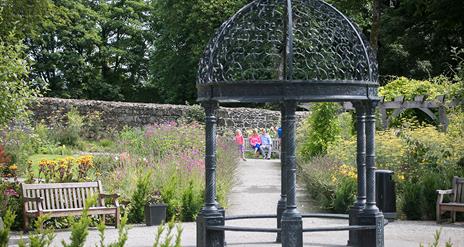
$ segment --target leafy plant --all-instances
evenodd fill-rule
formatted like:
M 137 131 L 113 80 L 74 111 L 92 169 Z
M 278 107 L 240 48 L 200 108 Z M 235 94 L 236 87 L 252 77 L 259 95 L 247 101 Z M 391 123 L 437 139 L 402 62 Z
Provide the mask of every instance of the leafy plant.
M 357 191 L 356 183 L 356 179 L 350 178 L 352 177 L 347 177 L 341 176 L 340 180 L 337 184 L 334 195 L 333 206 L 335 212 L 345 213 L 348 211 L 349 207 L 351 207 L 355 201 L 356 197 L 356 189 Z
M 185 222 L 186 221 L 194 221 L 202 206 L 203 201 L 202 190 L 197 187 L 194 185 L 194 181 L 191 179 L 188 184 L 188 185 L 184 190 L 182 194 L 182 203 L 181 220 Z
M 321 103 L 314 105 L 311 115 L 307 120 L 308 127 L 304 129 L 305 133 L 302 142 L 300 152 L 302 159 L 308 160 L 317 155 L 323 155 L 326 153 L 328 145 L 339 137 L 341 131 L 338 119 L 337 113 L 340 108 L 336 103 Z
M 176 224 L 174 218 L 173 218 L 166 224 L 161 224 L 161 225 L 157 227 L 157 229 L 155 237 L 155 241 L 153 245 L 153 247 L 182 247 L 181 243 L 183 228 L 181 224 L 179 223 Z M 161 240 L 164 232 L 166 232 L 165 234 L 164 241 Z M 173 230 L 175 226 L 176 231 L 174 234 Z M 175 238 L 174 245 L 171 241 Z
M 105 237 L 105 231 L 106 227 L 103 221 L 99 221 L 101 222 L 97 225 L 97 230 L 99 231 L 100 241 L 100 247 L 123 247 L 125 244 L 128 238 L 128 229 L 127 225 L 128 217 L 127 211 L 121 219 L 121 223 L 118 229 L 118 240 L 115 242 L 108 245 L 104 245 Z
M 439 244 L 440 240 L 442 231 L 442 229 L 441 227 L 438 231 L 437 229 L 434 235 L 434 242 L 429 244 L 428 243 L 428 247 L 438 247 L 441 245 Z M 450 239 L 445 243 L 445 247 L 452 247 L 453 245 Z M 419 246 L 422 247 L 426 247 L 421 243 Z
M 55 141 L 61 145 L 78 146 L 81 139 L 82 132 L 83 134 L 84 118 L 80 114 L 75 108 L 71 108 L 66 114 L 67 121 L 65 126 L 58 125 L 53 132 Z
M 36 97 L 40 96 L 39 90 L 35 89 L 32 82 L 28 79 L 29 71 L 29 65 L 27 61 L 27 56 L 24 52 L 25 47 L 22 42 L 8 42 L 14 39 L 14 32 L 11 32 L 8 36 L 0 38 L 0 122 L 0 128 L 4 128 L 13 120 L 26 120 L 26 118 L 30 113 L 28 106 L 34 101 Z M 0 14 L 2 11 L 0 8 Z
M 3 225 L 4 226 L 0 227 L 0 247 L 7 247 L 8 245 L 10 234 L 11 228 L 14 222 L 16 215 L 12 210 L 8 209 L 7 209 L 3 217 Z
M 146 204 L 147 204 L 150 191 L 150 184 L 151 172 L 147 172 L 146 174 L 140 176 L 137 182 L 136 189 L 132 196 L 130 207 L 129 216 L 130 221 L 134 223 L 140 223 L 144 221 L 144 209 Z
M 35 223 L 35 230 L 31 233 L 29 234 L 29 238 L 30 242 L 29 247 L 47 247 L 51 245 L 53 240 L 56 236 L 53 229 L 49 228 L 44 229 L 43 227 L 46 220 L 47 221 L 50 217 L 47 215 L 42 215 L 37 218 L 37 219 Z M 27 246 L 25 242 L 21 239 L 19 243 L 19 247 L 25 247 Z
M 79 220 L 75 222 L 74 218 L 70 217 L 70 221 L 72 222 L 71 231 L 70 244 L 66 243 L 63 239 L 62 243 L 63 247 L 83 247 L 85 243 L 85 241 L 88 235 L 88 228 L 91 222 L 91 220 L 88 213 L 89 208 L 96 203 L 96 196 L 92 197 L 90 197 L 86 199 L 85 205 L 81 216 Z

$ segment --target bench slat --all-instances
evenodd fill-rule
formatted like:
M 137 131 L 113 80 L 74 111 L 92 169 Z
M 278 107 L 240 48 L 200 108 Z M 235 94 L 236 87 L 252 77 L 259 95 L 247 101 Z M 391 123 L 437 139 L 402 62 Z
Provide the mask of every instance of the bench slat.
M 45 197 L 46 203 L 46 207 L 43 209 L 48 209 L 52 208 L 50 206 L 50 195 L 49 191 L 51 190 L 44 190 Z
M 73 200 L 73 208 L 78 208 L 80 207 L 78 203 L 77 197 L 76 188 L 71 188 Z
M 80 189 L 82 196 L 82 205 L 86 206 L 85 205 L 85 203 L 87 199 L 87 188 L 80 188 Z
M 50 189 L 50 205 L 51 209 L 55 209 L 56 208 L 55 205 L 56 198 L 54 194 L 55 194 L 54 191 L 54 189 Z
M 58 191 L 60 203 L 60 208 L 62 209 L 66 208 L 64 206 L 64 200 L 62 190 L 63 189 L 59 188 Z
M 98 182 L 83 182 L 81 183 L 60 183 L 40 184 L 23 184 L 23 189 L 27 190 L 30 189 L 43 189 L 62 188 L 73 188 L 92 187 L 98 187 Z
M 68 188 L 62 188 L 65 199 L 65 209 L 72 208 L 72 196 L 70 192 L 70 189 Z

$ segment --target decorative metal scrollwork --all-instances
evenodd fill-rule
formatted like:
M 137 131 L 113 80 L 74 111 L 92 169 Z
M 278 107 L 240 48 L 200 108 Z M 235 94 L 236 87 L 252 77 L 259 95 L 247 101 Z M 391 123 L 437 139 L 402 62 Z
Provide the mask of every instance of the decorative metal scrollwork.
M 336 9 L 330 5 L 320 0 L 292 0 L 293 25 L 289 31 L 287 27 L 287 1 L 279 0 L 255 0 L 246 6 L 222 25 L 208 45 L 200 64 L 198 80 L 198 84 L 217 83 L 232 83 L 236 81 L 269 81 L 283 80 L 287 65 L 285 61 L 289 51 L 293 54 L 292 66 L 293 70 L 292 79 L 302 81 L 342 81 L 346 80 L 357 81 L 376 82 L 378 76 L 376 60 L 367 42 L 358 28 Z M 293 49 L 286 52 L 286 43 L 289 34 L 293 36 Z

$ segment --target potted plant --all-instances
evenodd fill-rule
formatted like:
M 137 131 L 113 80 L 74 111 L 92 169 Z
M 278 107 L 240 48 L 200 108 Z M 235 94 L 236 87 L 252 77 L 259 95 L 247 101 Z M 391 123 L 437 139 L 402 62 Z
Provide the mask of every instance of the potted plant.
M 147 226 L 159 225 L 164 222 L 166 221 L 166 213 L 167 205 L 163 203 L 163 202 L 160 191 L 157 191 L 150 196 L 145 207 L 144 214 L 145 212 L 145 221 Z

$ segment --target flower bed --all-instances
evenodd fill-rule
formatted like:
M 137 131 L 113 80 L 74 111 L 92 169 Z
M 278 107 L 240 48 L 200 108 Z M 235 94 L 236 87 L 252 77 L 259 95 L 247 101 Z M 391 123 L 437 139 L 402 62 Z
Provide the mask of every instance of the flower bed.
M 404 123 L 402 127 L 376 132 L 376 168 L 392 170 L 396 173 L 394 177 L 397 187 L 397 199 L 398 211 L 405 217 L 409 219 L 434 219 L 435 213 L 436 190 L 450 188 L 452 176 L 464 176 L 464 116 L 463 112 L 456 112 L 450 115 L 450 125 L 447 133 L 439 132 L 436 126 L 422 125 L 413 122 Z M 339 137 L 328 145 L 326 153 L 304 160 L 300 156 L 299 163 L 302 169 L 300 177 L 310 195 L 323 209 L 343 213 L 354 203 L 356 188 L 356 136 L 350 135 L 345 137 Z
M 80 144 L 66 147 L 65 155 L 55 155 L 41 154 L 43 150 L 54 150 L 62 145 L 52 140 L 51 130 L 39 125 L 27 132 L 21 133 L 15 131 L 4 133 L 5 138 L 3 143 L 6 147 L 4 152 L 0 144 L 0 163 L 4 180 L 0 189 L 1 196 L 0 201 L 4 206 L 0 211 L 3 215 L 5 208 L 10 207 L 18 216 L 13 228 L 21 227 L 21 199 L 19 195 L 19 180 L 30 182 L 64 182 L 101 180 L 107 192 L 120 194 L 123 200 L 129 204 L 129 222 L 139 223 L 143 221 L 144 205 L 154 200 L 165 202 L 168 206 L 168 218 L 175 217 L 180 220 L 193 221 L 203 204 L 204 182 L 204 127 L 196 123 L 187 123 L 179 125 L 174 122 L 164 124 L 148 126 L 142 129 L 138 128 L 127 128 L 119 132 L 113 133 L 105 142 L 105 153 L 93 155 L 73 155 L 73 153 L 80 153 L 94 150 L 86 150 L 79 147 L 93 147 L 102 141 L 80 140 Z M 238 162 L 234 143 L 229 143 L 229 138 L 218 137 L 217 161 L 218 173 L 217 179 L 218 189 L 218 200 L 224 207 L 227 203 L 226 197 L 233 184 L 236 166 Z M 20 144 L 27 141 L 26 145 L 34 148 L 24 149 Z M 28 156 L 32 157 L 34 161 L 24 158 Z M 34 137 L 38 139 L 28 140 Z

